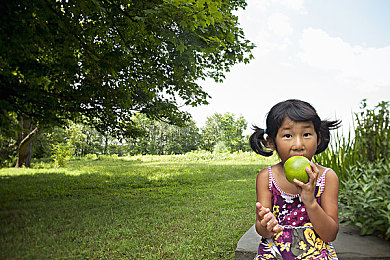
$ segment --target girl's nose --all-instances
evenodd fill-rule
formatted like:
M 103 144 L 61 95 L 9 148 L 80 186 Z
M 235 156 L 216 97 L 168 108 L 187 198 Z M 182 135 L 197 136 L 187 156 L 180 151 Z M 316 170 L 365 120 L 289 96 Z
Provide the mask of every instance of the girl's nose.
M 293 148 L 295 150 L 302 150 L 303 148 L 303 141 L 301 137 L 296 137 L 294 141 Z

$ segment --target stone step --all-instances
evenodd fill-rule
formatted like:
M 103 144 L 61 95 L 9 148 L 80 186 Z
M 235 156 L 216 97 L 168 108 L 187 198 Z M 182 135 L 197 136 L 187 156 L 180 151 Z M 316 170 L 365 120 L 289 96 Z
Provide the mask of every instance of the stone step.
M 387 241 L 374 236 L 361 236 L 357 228 L 349 226 L 340 225 L 339 232 L 337 238 L 333 243 L 334 246 L 339 259 L 342 260 L 384 260 L 390 259 L 390 241 Z M 241 238 L 238 242 L 235 254 L 235 260 L 253 260 L 257 253 L 258 245 L 261 238 L 257 233 L 254 224 Z

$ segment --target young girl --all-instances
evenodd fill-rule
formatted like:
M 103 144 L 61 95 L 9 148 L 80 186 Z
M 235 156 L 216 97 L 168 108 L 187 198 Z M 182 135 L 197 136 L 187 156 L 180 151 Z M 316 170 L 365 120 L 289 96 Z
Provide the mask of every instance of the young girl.
M 304 156 L 311 161 L 314 155 L 320 153 L 326 149 L 330 140 L 330 131 L 339 127 L 341 121 L 321 121 L 316 111 L 309 103 L 298 100 L 289 100 L 276 104 L 269 112 L 266 121 L 267 129 L 255 127 L 255 131 L 250 138 L 250 145 L 255 152 L 264 156 L 271 156 L 275 150 L 280 158 L 280 163 L 261 170 L 257 177 L 256 186 L 257 195 L 256 212 L 256 230 L 262 237 L 256 259 L 338 259 L 331 242 L 335 240 L 339 229 L 338 216 L 338 190 L 339 186 L 337 174 L 331 169 L 310 162 L 311 167 L 305 168 L 310 180 L 306 184 L 294 178 L 294 184 L 289 182 L 286 178 L 283 165 L 289 157 L 300 155 Z

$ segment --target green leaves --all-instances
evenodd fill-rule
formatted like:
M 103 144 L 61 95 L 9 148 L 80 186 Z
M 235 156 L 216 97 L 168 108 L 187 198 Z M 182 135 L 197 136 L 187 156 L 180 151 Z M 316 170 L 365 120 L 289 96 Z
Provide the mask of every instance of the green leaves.
M 379 103 L 372 109 L 368 109 L 365 98 L 361 104 L 362 111 L 354 114 L 355 116 L 355 125 L 353 130 L 354 134 L 349 133 L 348 136 L 342 136 L 338 131 L 335 136 L 335 142 L 331 143 L 329 149 L 323 153 L 316 156 L 316 161 L 338 171 L 342 178 L 345 170 L 347 167 L 354 165 L 358 162 L 376 162 L 380 160 L 388 161 L 390 150 L 390 118 L 389 101 L 383 101 Z
M 2 35 L 0 42 L 0 81 L 2 108 L 6 113 L 0 113 L 1 122 L 7 120 L 3 115 L 9 112 L 16 113 L 18 117 L 27 117 L 35 124 L 52 126 L 62 124 L 66 119 L 75 120 L 82 116 L 101 131 L 108 131 L 112 134 L 128 134 L 132 124 L 131 118 L 135 111 L 176 124 L 182 125 L 188 119 L 188 115 L 179 109 L 182 103 L 193 106 L 207 103 L 209 97 L 197 80 L 210 77 L 217 81 L 223 81 L 225 72 L 237 62 L 245 62 L 251 58 L 251 51 L 254 47 L 245 37 L 232 11 L 245 7 L 245 1 L 222 0 L 214 1 L 209 0 L 193 1 L 172 0 L 160 1 L 144 1 L 106 0 L 102 1 L 76 0 L 70 1 L 38 0 L 31 3 L 20 0 L 6 2 L 2 8 L 0 18 L 0 31 Z M 15 77 L 16 72 L 24 77 Z
M 184 126 L 180 127 L 174 126 L 162 121 L 155 121 L 147 118 L 145 115 L 137 114 L 133 119 L 136 126 L 143 131 L 143 136 L 138 138 L 137 137 L 128 139 L 128 148 L 130 154 L 182 154 L 198 149 L 200 141 L 200 136 L 198 128 L 193 120 L 188 121 Z
M 389 102 L 385 101 L 381 102 L 372 109 L 368 109 L 365 98 L 361 104 L 362 111 L 355 114 L 355 119 L 354 138 L 349 134 L 346 138 L 337 133 L 335 142 L 325 151 L 321 154 L 316 156 L 315 161 L 321 164 L 334 169 L 338 173 L 340 181 L 340 195 L 339 199 L 341 207 L 341 216 L 347 223 L 355 225 L 361 228 L 362 235 L 377 233 L 390 239 L 390 179 L 389 175 L 390 169 L 389 159 L 390 146 L 389 131 L 390 119 Z
M 379 161 L 375 163 L 368 163 L 358 162 L 353 166 L 348 167 L 344 174 L 349 177 L 341 180 L 343 187 L 340 193 L 340 202 L 342 219 L 349 224 L 355 225 L 361 228 L 361 235 L 380 234 L 384 236 L 388 239 L 390 238 L 390 176 L 389 177 L 390 166 L 388 162 Z
M 218 149 L 220 149 L 219 146 L 226 146 L 227 150 L 233 151 L 246 150 L 247 143 L 244 139 L 243 132 L 247 127 L 247 123 L 243 117 L 235 118 L 235 115 L 231 113 L 227 113 L 223 114 L 215 113 L 215 114 L 207 118 L 206 125 L 202 129 L 202 148 L 206 150 L 213 151 L 218 143 Z
M 389 101 L 382 101 L 372 109 L 367 108 L 366 100 L 364 99 L 361 104 L 362 112 L 355 114 L 356 121 L 355 136 L 355 149 L 361 151 L 360 156 L 360 160 L 366 160 L 371 162 L 382 159 L 388 159 L 390 155 L 390 113 L 389 111 L 390 105 Z

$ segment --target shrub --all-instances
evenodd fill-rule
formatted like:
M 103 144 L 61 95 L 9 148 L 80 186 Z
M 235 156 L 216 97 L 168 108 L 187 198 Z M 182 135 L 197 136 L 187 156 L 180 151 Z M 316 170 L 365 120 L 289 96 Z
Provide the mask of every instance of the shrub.
M 230 151 L 229 147 L 224 143 L 226 142 L 220 141 L 218 142 L 217 142 L 214 148 L 214 152 L 217 153 L 229 153 Z
M 105 160 L 118 159 L 118 155 L 116 154 L 110 154 L 112 155 L 105 154 L 101 154 L 97 156 L 97 159 L 100 160 Z
M 383 160 L 381 161 L 366 163 L 358 162 L 354 165 L 347 168 L 348 179 L 342 179 L 343 188 L 339 198 L 342 218 L 349 224 L 352 224 L 361 228 L 361 234 L 366 235 L 375 233 L 382 234 L 386 239 L 390 239 L 390 174 L 390 163 L 385 163 Z
M 354 139 L 349 133 L 346 138 L 342 136 L 337 132 L 335 142 L 331 143 L 330 148 L 315 157 L 316 162 L 332 168 L 338 173 L 340 181 L 340 195 L 339 199 L 341 208 L 341 217 L 348 223 L 360 227 L 362 235 L 377 233 L 389 239 L 390 235 L 390 195 L 389 170 L 390 132 L 389 102 L 381 102 L 371 110 L 367 108 L 366 99 L 361 102 L 361 113 L 355 113 L 356 124 L 354 128 Z
M 366 100 L 363 99 L 361 108 L 366 110 L 356 114 L 356 119 L 357 125 L 355 129 L 355 136 L 354 149 L 360 153 L 356 153 L 358 161 L 364 161 L 375 162 L 375 161 L 388 158 L 390 153 L 390 129 L 389 106 L 389 102 L 381 102 L 373 109 L 365 109 L 367 108 Z
M 355 165 L 360 162 L 377 162 L 388 161 L 390 150 L 390 129 L 389 102 L 381 102 L 372 109 L 367 108 L 366 100 L 364 99 L 361 104 L 362 111 L 359 113 L 355 113 L 355 120 L 356 124 L 354 128 L 354 138 L 352 138 L 350 132 L 347 137 L 343 137 L 338 131 L 336 134 L 335 141 L 331 143 L 328 149 L 315 157 L 315 161 L 320 164 L 330 167 L 340 174 L 341 179 L 349 178 L 347 169 L 351 166 Z
M 74 153 L 74 148 L 67 142 L 65 143 L 61 143 L 53 144 L 52 147 L 52 155 L 51 157 L 53 158 L 55 166 L 58 167 L 62 166 L 64 165 L 66 161 L 70 160 L 71 157 Z
M 90 160 L 97 160 L 98 158 L 99 157 L 95 154 L 86 154 L 84 157 L 85 159 Z
M 58 167 L 53 160 L 53 158 L 49 157 L 45 157 L 47 158 L 43 158 L 33 159 L 31 164 L 31 168 L 38 169 L 49 169 L 57 166 Z

